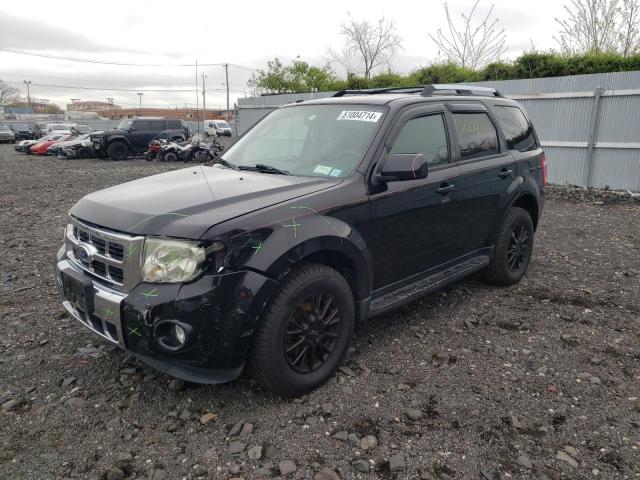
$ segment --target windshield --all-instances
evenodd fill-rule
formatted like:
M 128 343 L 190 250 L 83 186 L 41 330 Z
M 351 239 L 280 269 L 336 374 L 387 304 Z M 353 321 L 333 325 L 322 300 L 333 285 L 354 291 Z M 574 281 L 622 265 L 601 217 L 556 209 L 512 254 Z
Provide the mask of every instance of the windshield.
M 70 125 L 62 124 L 52 124 L 51 123 L 50 128 L 52 131 L 61 130 L 68 130 L 70 129 Z
M 30 126 L 26 124 L 14 124 L 12 125 L 15 130 L 23 131 L 27 131 L 30 130 Z
M 118 125 L 116 128 L 118 130 L 127 130 L 132 126 L 133 122 L 133 120 L 129 119 L 127 120 L 122 120 Z
M 229 128 L 229 125 L 225 122 L 216 122 L 217 127 L 220 128 L 225 128 L 225 129 Z
M 8 131 L 11 129 L 7 126 L 0 126 L 0 131 Z
M 384 111 L 382 107 L 367 105 L 312 105 L 287 107 L 274 111 L 252 129 L 225 153 L 221 158 L 228 163 L 242 167 L 254 167 L 259 164 L 285 171 L 293 175 L 310 176 L 343 177 L 351 173 L 363 158 L 380 124 Z

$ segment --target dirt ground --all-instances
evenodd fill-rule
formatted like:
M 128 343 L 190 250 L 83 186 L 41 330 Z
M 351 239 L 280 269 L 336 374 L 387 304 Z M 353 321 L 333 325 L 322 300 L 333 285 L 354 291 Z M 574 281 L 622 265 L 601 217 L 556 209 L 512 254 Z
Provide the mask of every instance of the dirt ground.
M 300 400 L 283 400 L 258 389 L 248 377 L 220 386 L 184 386 L 129 358 L 126 353 L 95 339 L 64 312 L 56 293 L 52 272 L 53 256 L 61 244 L 66 212 L 83 194 L 124 181 L 184 166 L 133 161 L 62 161 L 14 154 L 12 145 L 0 145 L 0 411 L 0 479 L 225 479 L 229 478 L 402 479 L 549 479 L 640 479 L 640 202 L 602 202 L 597 195 L 577 200 L 555 194 L 548 197 L 529 272 L 520 284 L 510 288 L 493 288 L 477 277 L 462 281 L 397 311 L 357 327 L 355 342 L 343 368 L 328 384 Z

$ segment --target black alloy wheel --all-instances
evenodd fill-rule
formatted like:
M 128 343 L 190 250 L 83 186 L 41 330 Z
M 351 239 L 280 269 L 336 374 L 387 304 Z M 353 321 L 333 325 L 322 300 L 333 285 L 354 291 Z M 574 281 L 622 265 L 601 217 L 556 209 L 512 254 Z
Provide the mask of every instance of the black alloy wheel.
M 332 294 L 326 292 L 322 292 L 306 298 L 297 306 L 289 320 L 288 327 L 285 333 L 284 346 L 284 353 L 290 368 L 299 373 L 310 373 L 321 367 L 328 359 L 335 349 L 336 340 L 339 336 L 341 327 L 341 315 L 340 310 L 334 302 Z
M 522 223 L 521 223 L 513 227 L 507 251 L 507 263 L 511 271 L 518 271 L 527 258 L 527 254 L 530 247 L 530 238 L 526 226 Z

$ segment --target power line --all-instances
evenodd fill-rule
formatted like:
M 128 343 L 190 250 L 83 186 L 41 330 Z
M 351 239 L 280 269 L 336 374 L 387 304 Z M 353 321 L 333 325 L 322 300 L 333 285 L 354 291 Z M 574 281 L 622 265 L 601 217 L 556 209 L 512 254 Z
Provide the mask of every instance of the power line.
M 53 88 L 76 89 L 84 90 L 105 91 L 132 92 L 151 92 L 184 93 L 186 92 L 191 93 L 198 90 L 190 89 L 132 89 L 110 88 L 65 85 L 61 85 L 38 83 L 31 83 L 35 86 Z M 5 83 L 17 84 L 21 84 L 24 82 L 4 80 Z M 209 91 L 225 92 L 227 89 L 222 89 L 210 88 Z M 243 90 L 232 89 L 235 92 L 241 93 Z
M 0 51 L 21 55 L 32 56 L 53 59 L 86 63 L 119 66 L 150 67 L 195 67 L 197 64 L 145 64 L 133 63 L 115 62 L 73 57 L 49 54 L 16 50 L 4 48 L 0 48 Z M 198 66 L 203 67 L 222 66 L 226 63 L 202 63 Z M 236 68 L 254 71 L 257 69 L 235 64 L 227 64 Z

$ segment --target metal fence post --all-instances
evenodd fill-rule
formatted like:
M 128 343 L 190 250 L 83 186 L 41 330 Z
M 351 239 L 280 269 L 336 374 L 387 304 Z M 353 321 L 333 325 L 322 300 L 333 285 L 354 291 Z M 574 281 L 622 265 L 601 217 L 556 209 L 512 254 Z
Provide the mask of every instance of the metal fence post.
M 592 108 L 587 141 L 586 162 L 586 169 L 585 184 L 587 188 L 592 187 L 593 165 L 593 161 L 595 154 L 597 137 L 597 133 L 600 115 L 601 99 L 605 89 L 598 85 L 594 92 L 594 100 Z

